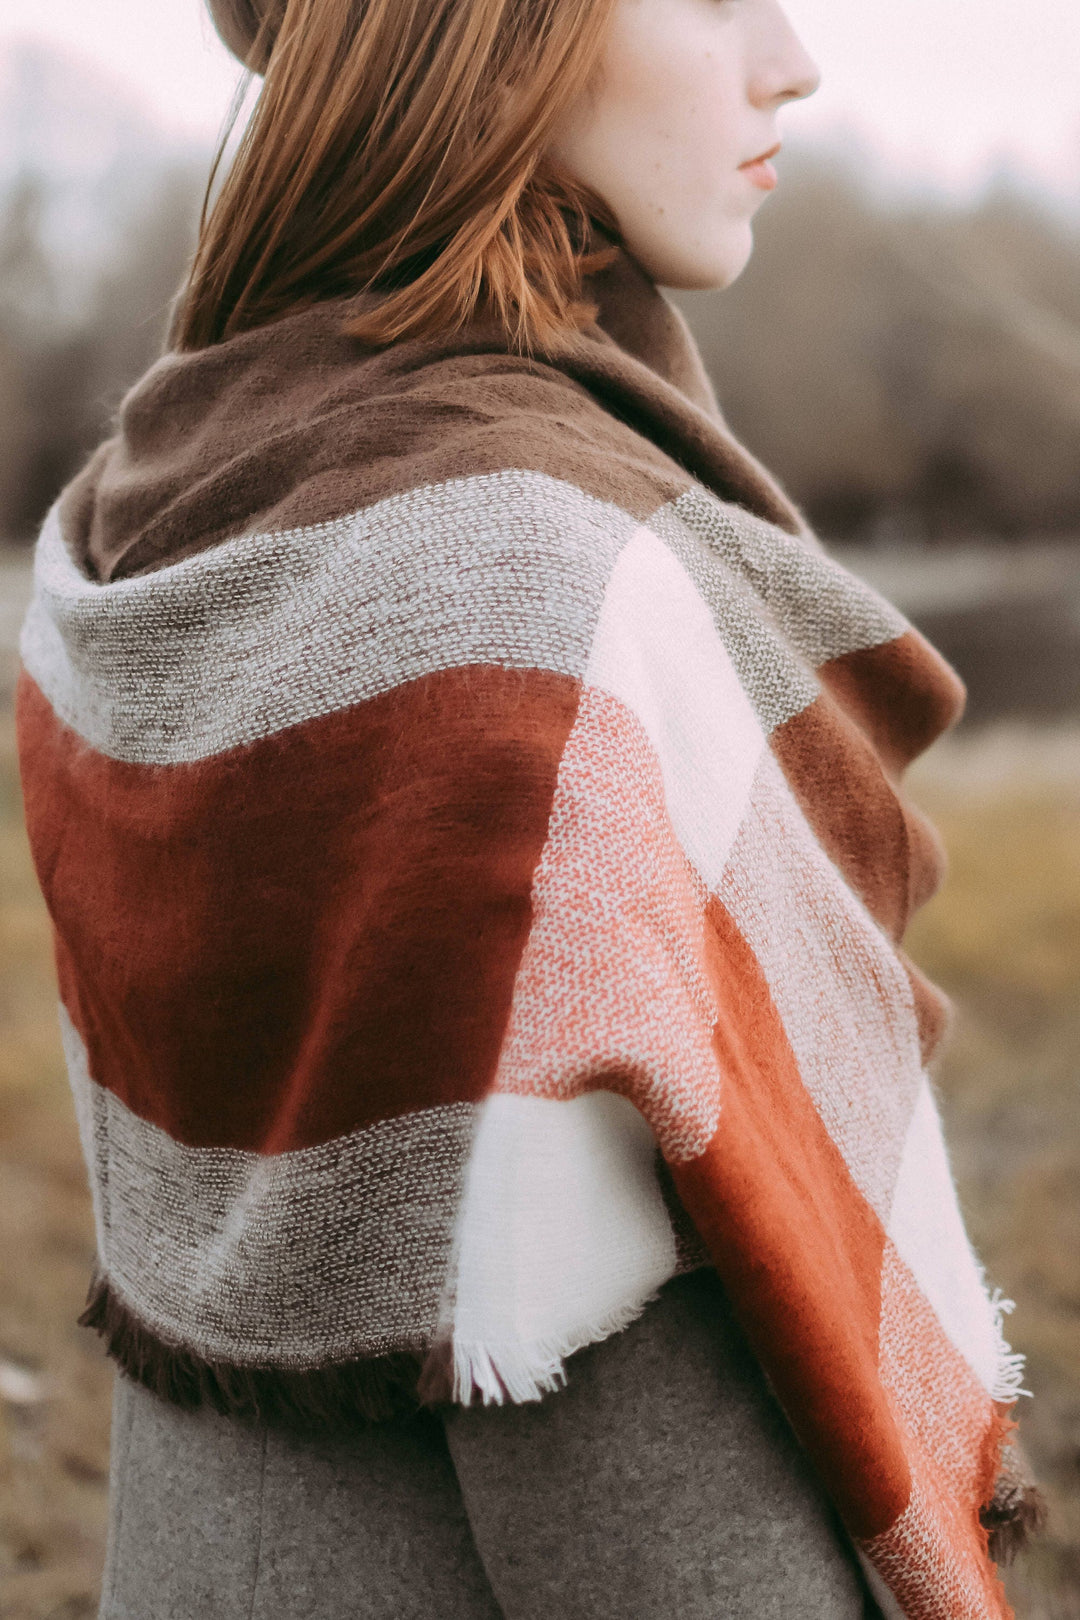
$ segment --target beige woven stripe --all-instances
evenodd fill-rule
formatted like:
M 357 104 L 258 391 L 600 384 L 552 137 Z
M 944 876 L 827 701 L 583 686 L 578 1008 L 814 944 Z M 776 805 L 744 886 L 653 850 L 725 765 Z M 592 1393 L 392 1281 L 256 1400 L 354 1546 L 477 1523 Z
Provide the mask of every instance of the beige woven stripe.
M 25 665 L 60 717 L 101 753 L 133 763 L 170 764 L 195 761 L 375 696 L 401 683 L 445 669 L 479 662 L 582 676 L 611 568 L 636 524 L 626 512 L 547 475 L 512 470 L 419 488 L 322 527 L 240 537 L 152 574 L 102 587 L 86 579 L 71 562 L 54 511 L 44 528 L 37 553 L 35 593 L 21 639 Z M 818 689 L 811 670 L 792 660 L 757 593 L 761 581 L 796 630 L 807 599 L 824 604 L 819 627 L 801 627 L 815 658 L 891 639 L 905 624 L 852 577 L 793 537 L 701 490 L 659 509 L 648 525 L 673 551 L 711 611 L 745 690 L 767 732 L 811 703 Z
M 187 1147 L 140 1118 L 89 1077 L 84 1045 L 64 1012 L 60 1012 L 68 1067 L 93 1188 L 99 1260 L 114 1290 L 146 1327 L 206 1359 L 302 1369 L 427 1344 L 435 1328 L 451 1250 L 452 1224 L 475 1126 L 476 1104 L 460 1103 L 406 1114 L 323 1145 L 267 1157 L 240 1150 Z
M 820 550 L 753 514 L 721 502 L 704 489 L 692 488 L 671 503 L 671 510 L 768 604 L 786 639 L 815 667 L 845 654 L 890 642 L 910 628 L 908 621 L 870 587 Z
M 320 528 L 241 537 L 156 573 L 103 587 L 88 582 L 71 563 L 53 514 L 39 542 L 37 588 L 22 639 L 23 662 L 60 717 L 101 753 L 136 763 L 170 764 L 198 760 L 364 700 L 427 674 L 478 662 L 579 676 L 586 664 L 597 610 L 612 563 L 635 524 L 625 512 L 544 475 L 512 471 L 417 489 Z

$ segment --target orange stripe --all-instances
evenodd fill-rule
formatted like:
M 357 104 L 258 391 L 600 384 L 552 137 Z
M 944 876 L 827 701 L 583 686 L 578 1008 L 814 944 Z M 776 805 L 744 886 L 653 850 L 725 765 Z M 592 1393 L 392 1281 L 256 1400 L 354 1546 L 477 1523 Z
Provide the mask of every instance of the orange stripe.
M 707 950 L 709 975 L 721 1010 L 713 1040 L 721 1072 L 721 1112 L 718 1130 L 701 1157 L 671 1167 L 678 1192 L 706 1242 L 777 1393 L 853 1533 L 870 1537 L 894 1523 L 908 1502 L 911 1481 L 896 1410 L 878 1375 L 879 1278 L 885 1237 L 880 1222 L 856 1187 L 801 1080 L 789 1043 L 756 959 L 723 906 L 713 899 L 708 908 Z

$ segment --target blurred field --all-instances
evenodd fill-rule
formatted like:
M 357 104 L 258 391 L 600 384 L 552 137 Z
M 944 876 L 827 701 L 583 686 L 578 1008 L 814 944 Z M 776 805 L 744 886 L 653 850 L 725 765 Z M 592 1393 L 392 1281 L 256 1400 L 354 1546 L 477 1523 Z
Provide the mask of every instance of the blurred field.
M 1050 1531 L 1009 1581 L 1021 1620 L 1080 1620 L 1080 725 L 1035 729 L 1017 725 L 993 727 L 941 743 L 912 775 L 912 786 L 944 835 L 951 861 L 948 881 L 908 934 L 911 955 L 955 997 L 958 1018 L 939 1078 L 950 1151 L 972 1237 L 993 1282 L 1017 1302 L 1009 1336 L 1028 1355 L 1027 1385 L 1036 1398 L 1021 1402 L 1021 1431 L 1051 1503 Z
M 1053 1503 L 1051 1529 L 1042 1546 L 1008 1577 L 1020 1620 L 1080 1620 L 1080 1109 L 1076 1090 L 1080 1039 L 1080 726 L 988 727 L 945 741 L 916 772 L 912 784 L 944 833 L 952 857 L 949 882 L 911 932 L 911 952 L 953 994 L 962 1009 L 940 1083 L 953 1159 L 969 1224 L 992 1281 L 1017 1301 L 1011 1338 L 1029 1357 L 1028 1384 L 1037 1398 L 1021 1404 L 1025 1438 Z M 50 946 L 21 828 L 10 713 L 0 679 L 0 1611 L 5 1620 L 73 1620 L 95 1614 L 105 1512 L 110 1377 L 92 1336 L 74 1326 L 92 1261 L 90 1210 L 56 1031 Z
M 93 1337 L 76 1326 L 93 1254 L 90 1209 L 56 1027 L 51 948 L 22 832 L 10 714 L 0 716 L 0 1614 L 8 1620 L 70 1620 L 95 1614 L 105 1516 L 110 1374 Z

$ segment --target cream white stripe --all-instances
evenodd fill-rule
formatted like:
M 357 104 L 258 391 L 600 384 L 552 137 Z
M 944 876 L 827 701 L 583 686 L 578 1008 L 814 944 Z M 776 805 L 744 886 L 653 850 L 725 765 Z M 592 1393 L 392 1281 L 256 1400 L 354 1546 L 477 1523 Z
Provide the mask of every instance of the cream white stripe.
M 759 761 L 766 745 L 764 733 L 706 604 L 670 549 L 644 526 L 633 533 L 616 561 L 604 598 L 585 675 L 586 686 L 605 690 L 625 704 L 645 731 L 660 766 L 668 811 L 682 848 L 710 889 L 719 881 L 746 808 Z
M 455 1398 L 467 1404 L 475 1391 L 486 1402 L 533 1400 L 562 1385 L 564 1357 L 629 1324 L 677 1269 L 674 1235 L 655 1172 L 656 1140 L 644 1119 L 625 1097 L 598 1090 L 566 1101 L 495 1093 L 484 1102 L 468 1169 L 460 1223 L 453 1316 Z
M 944 1332 L 994 1398 L 1009 1399 L 1016 1394 L 1016 1386 L 1002 1385 L 1003 1359 L 1011 1354 L 1003 1343 L 994 1308 L 983 1285 L 980 1268 L 964 1227 L 948 1161 L 937 1107 L 928 1081 L 924 1079 L 909 1126 L 887 1226 L 888 1234 L 936 1314 Z

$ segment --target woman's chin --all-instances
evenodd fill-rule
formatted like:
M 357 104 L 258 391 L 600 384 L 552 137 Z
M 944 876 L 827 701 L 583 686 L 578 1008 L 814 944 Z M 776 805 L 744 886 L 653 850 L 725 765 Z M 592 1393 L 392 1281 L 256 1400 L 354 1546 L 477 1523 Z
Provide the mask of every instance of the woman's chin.
M 671 241 L 660 244 L 646 244 L 637 252 L 631 239 L 626 245 L 658 285 L 675 290 L 719 290 L 732 284 L 745 269 L 753 250 L 752 224 L 748 221 L 726 230 L 722 238 L 705 243 L 698 241 L 684 245 Z

